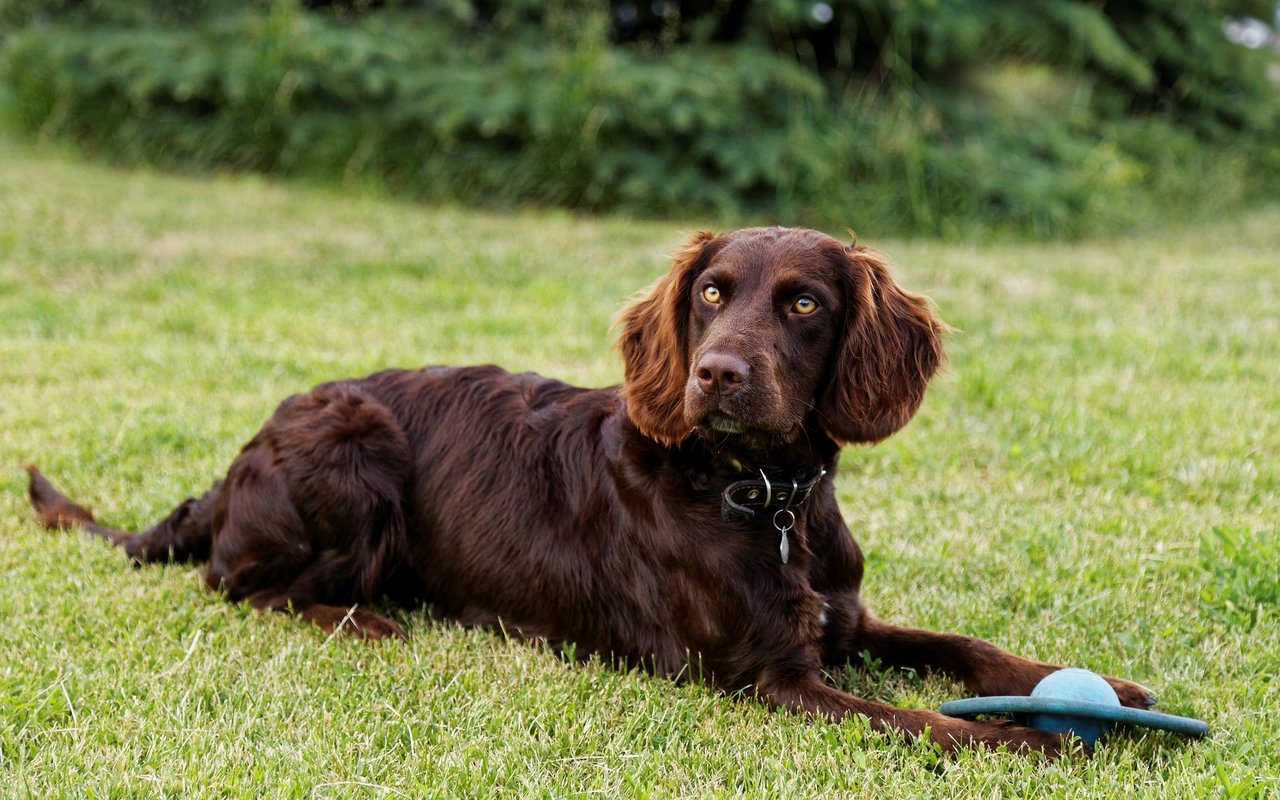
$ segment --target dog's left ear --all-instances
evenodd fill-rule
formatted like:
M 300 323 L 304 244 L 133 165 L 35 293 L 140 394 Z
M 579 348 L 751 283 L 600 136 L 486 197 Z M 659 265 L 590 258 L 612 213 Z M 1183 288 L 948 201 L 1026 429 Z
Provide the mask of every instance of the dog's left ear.
M 834 351 L 827 386 L 818 398 L 819 421 L 829 436 L 841 443 L 872 443 L 884 439 L 905 425 L 919 408 L 928 382 L 945 358 L 941 339 L 949 328 L 936 317 L 928 298 L 904 291 L 891 277 L 888 263 L 880 253 L 856 244 L 844 248 L 841 270 L 845 284 L 844 329 Z
M 696 233 L 676 256 L 672 268 L 644 294 L 624 308 L 617 322 L 622 329 L 618 344 L 624 358 L 625 374 L 623 393 L 628 416 L 643 434 L 667 446 L 678 444 L 693 431 L 684 419 L 684 396 L 689 368 L 688 326 L 691 288 L 694 280 L 719 249 L 713 232 Z

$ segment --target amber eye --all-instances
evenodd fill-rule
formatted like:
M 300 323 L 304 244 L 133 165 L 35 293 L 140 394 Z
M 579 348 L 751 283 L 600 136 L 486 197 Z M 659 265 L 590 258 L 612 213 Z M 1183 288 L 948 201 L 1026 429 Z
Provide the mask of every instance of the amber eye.
M 808 315 L 817 310 L 818 306 L 817 302 L 812 298 L 808 296 L 802 296 L 793 303 L 792 310 L 796 313 L 802 315 Z
M 702 295 L 703 299 L 712 304 L 718 304 L 721 300 L 721 292 L 715 285 L 709 285 L 703 289 Z

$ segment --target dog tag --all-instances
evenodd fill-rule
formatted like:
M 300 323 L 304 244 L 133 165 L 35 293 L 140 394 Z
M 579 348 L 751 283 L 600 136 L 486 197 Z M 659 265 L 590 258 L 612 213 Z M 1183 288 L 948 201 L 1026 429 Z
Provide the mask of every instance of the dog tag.
M 788 509 L 781 509 L 774 514 L 773 523 L 781 535 L 779 549 L 782 563 L 787 565 L 789 558 L 789 554 L 790 546 L 789 542 L 788 531 L 794 527 L 795 519 L 794 513 Z

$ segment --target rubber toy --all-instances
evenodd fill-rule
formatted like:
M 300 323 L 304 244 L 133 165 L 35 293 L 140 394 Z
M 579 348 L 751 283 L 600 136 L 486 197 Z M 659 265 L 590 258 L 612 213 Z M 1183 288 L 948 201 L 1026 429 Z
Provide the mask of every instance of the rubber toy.
M 964 717 L 993 714 L 1011 714 L 1020 723 L 1039 730 L 1060 733 L 1072 733 L 1091 747 L 1115 723 L 1166 730 L 1198 738 L 1208 733 L 1208 724 L 1200 720 L 1122 706 L 1112 688 L 1102 677 L 1086 669 L 1064 668 L 1048 675 L 1034 688 L 1030 696 L 987 696 L 952 701 L 942 704 L 940 712 L 949 716 Z

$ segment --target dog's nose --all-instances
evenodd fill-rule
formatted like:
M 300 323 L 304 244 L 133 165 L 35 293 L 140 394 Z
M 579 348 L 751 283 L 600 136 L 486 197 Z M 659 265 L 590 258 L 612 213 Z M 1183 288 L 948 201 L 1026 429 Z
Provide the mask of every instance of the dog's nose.
M 705 393 L 726 395 L 736 392 L 746 381 L 750 374 L 750 366 L 741 358 L 731 354 L 716 351 L 712 351 L 703 355 L 698 361 L 695 372 L 700 387 Z

